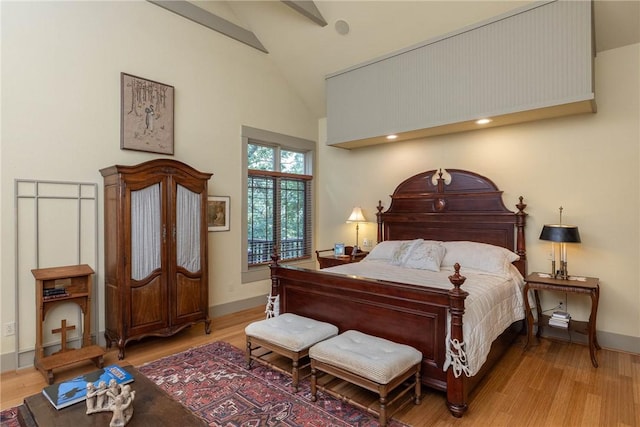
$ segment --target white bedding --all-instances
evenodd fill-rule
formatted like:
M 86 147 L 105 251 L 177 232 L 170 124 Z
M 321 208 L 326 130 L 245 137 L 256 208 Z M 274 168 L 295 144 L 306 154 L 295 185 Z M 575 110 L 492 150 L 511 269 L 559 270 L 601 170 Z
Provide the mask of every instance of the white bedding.
M 486 360 L 492 343 L 511 323 L 524 318 L 523 290 L 524 279 L 515 266 L 511 265 L 506 276 L 463 268 L 459 273 L 467 278 L 461 288 L 469 293 L 465 301 L 465 312 L 463 322 L 463 336 L 467 360 L 468 376 L 474 376 Z M 369 260 L 365 258 L 363 262 L 346 264 L 322 270 L 337 273 L 390 281 L 448 289 L 453 287 L 448 279 L 454 269 L 445 266 L 438 272 L 428 270 L 408 268 L 394 265 L 385 260 Z M 449 354 L 447 363 L 451 362 Z M 447 330 L 447 341 L 450 336 Z

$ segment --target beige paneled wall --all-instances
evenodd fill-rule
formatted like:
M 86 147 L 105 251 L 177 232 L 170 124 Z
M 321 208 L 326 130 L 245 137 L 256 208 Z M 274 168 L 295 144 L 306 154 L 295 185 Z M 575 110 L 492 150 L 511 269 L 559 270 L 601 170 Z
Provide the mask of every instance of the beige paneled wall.
M 564 207 L 563 221 L 578 225 L 583 243 L 569 248 L 569 273 L 600 277 L 602 287 L 597 330 L 640 339 L 639 234 L 640 230 L 639 179 L 640 143 L 640 78 L 640 44 L 599 53 L 595 62 L 597 113 L 431 138 L 423 140 L 358 149 L 351 151 L 325 146 L 324 122 L 320 123 L 320 159 L 318 247 L 332 247 L 334 241 L 355 242 L 355 226 L 344 223 L 354 205 L 360 206 L 371 221 L 375 221 L 375 206 L 380 199 L 386 207 L 397 184 L 416 173 L 437 168 L 456 168 L 474 171 L 490 178 L 504 191 L 504 201 L 513 210 L 519 195 L 524 196 L 529 216 L 527 232 L 529 271 L 547 271 L 551 265 L 547 260 L 548 244 L 539 240 L 539 233 L 545 223 L 557 222 L 559 205 Z M 588 318 L 589 298 L 569 296 L 568 309 L 577 318 Z M 377 238 L 375 223 L 360 226 L 360 240 Z M 556 303 L 555 296 L 545 295 L 546 308 Z

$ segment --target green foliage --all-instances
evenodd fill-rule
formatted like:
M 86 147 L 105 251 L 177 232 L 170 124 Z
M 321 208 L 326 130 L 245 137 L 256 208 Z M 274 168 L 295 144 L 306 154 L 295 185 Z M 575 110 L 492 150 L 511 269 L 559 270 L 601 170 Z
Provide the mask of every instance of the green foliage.
M 281 246 L 279 251 L 283 259 L 304 256 L 309 251 L 305 232 L 307 217 L 307 192 L 311 190 L 306 181 L 293 177 L 248 176 L 248 239 L 250 255 L 249 263 L 258 263 L 268 261 L 273 246 L 278 240 Z M 248 169 L 275 171 L 290 174 L 305 174 L 306 154 L 258 144 L 248 144 Z M 279 152 L 280 164 L 274 164 Z

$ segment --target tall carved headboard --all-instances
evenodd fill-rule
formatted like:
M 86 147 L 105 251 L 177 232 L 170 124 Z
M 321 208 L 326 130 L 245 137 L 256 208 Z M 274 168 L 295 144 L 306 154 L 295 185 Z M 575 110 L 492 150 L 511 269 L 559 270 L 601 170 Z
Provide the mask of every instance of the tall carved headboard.
M 490 244 L 507 248 L 518 254 L 521 259 L 513 264 L 526 276 L 526 254 L 524 229 L 526 221 L 525 205 L 521 196 L 517 205 L 518 212 L 513 212 L 506 208 L 502 198 L 502 193 L 490 179 L 473 172 L 455 169 L 447 170 L 432 170 L 415 175 L 402 182 L 392 194 L 390 206 L 385 212 L 381 200 L 377 208 L 378 241 L 389 240 L 405 240 L 419 238 L 446 241 L 455 241 L 466 240 Z

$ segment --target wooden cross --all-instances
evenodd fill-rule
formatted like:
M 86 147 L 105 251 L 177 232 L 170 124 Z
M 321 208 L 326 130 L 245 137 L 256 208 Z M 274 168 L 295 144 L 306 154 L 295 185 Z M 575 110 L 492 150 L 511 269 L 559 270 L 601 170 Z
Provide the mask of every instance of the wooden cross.
M 65 318 L 61 322 L 61 326 L 60 328 L 52 329 L 52 333 L 61 333 L 61 348 L 59 352 L 57 353 L 61 353 L 67 351 L 67 331 L 73 330 L 77 329 L 75 325 L 69 326 L 67 326 L 66 322 L 67 322 Z

